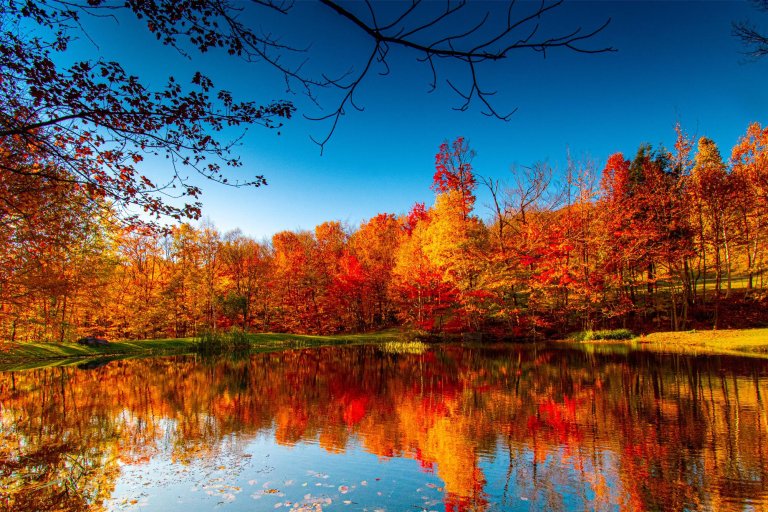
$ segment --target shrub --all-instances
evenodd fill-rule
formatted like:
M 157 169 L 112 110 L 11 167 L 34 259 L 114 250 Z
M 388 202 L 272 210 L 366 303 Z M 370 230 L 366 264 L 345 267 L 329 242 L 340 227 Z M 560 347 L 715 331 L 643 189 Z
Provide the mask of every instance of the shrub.
M 418 355 L 428 351 L 429 345 L 420 341 L 389 341 L 384 343 L 379 347 L 382 352 L 394 354 L 413 354 Z
M 569 336 L 569 339 L 576 341 L 608 340 L 625 340 L 633 338 L 634 334 L 628 329 L 615 329 L 613 330 L 601 330 L 593 331 L 591 330 L 575 333 Z
M 250 342 L 246 333 L 238 329 L 233 329 L 227 333 L 213 332 L 204 332 L 195 340 L 194 347 L 195 352 L 205 355 L 214 354 L 247 352 L 250 348 Z

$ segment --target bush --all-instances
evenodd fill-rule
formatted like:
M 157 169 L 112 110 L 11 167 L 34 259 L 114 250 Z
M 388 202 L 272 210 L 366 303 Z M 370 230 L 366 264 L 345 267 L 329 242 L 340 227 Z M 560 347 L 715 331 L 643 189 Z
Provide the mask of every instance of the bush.
M 613 330 L 601 330 L 593 331 L 591 330 L 578 332 L 571 335 L 569 339 L 576 341 L 610 340 L 625 340 L 633 338 L 634 334 L 628 329 L 615 329 Z
M 393 354 L 413 354 L 417 355 L 422 354 L 428 350 L 429 345 L 420 341 L 408 341 L 404 340 L 402 341 L 388 341 L 379 346 L 380 350 L 383 352 Z
M 194 347 L 195 352 L 206 355 L 228 353 L 240 353 L 250 351 L 250 342 L 247 335 L 244 331 L 237 329 L 233 329 L 227 333 L 213 332 L 204 332 L 195 340 Z

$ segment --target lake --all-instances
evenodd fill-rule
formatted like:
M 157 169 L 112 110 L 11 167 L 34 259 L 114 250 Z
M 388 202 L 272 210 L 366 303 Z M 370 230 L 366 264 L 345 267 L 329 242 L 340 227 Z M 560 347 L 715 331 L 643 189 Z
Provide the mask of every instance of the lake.
M 256 354 L 243 359 L 207 359 L 191 356 L 93 362 L 78 366 L 0 373 L 0 509 L 18 511 L 49 510 L 316 511 L 677 510 L 765 510 L 768 503 L 768 361 L 721 356 L 683 356 L 598 346 L 538 345 L 434 345 L 426 349 L 396 344 L 384 346 L 345 346 Z

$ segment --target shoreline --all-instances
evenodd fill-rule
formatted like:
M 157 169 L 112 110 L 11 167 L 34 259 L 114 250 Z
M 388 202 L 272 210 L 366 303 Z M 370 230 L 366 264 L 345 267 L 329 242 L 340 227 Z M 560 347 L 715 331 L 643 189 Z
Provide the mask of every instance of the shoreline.
M 10 343 L 0 345 L 0 371 L 15 371 L 45 367 L 76 364 L 100 358 L 124 358 L 181 355 L 194 353 L 196 337 L 110 342 L 108 346 L 91 347 L 70 343 Z M 657 352 L 691 354 L 716 354 L 768 359 L 768 328 L 739 329 L 650 333 L 623 340 L 599 339 L 584 341 L 561 339 L 554 342 L 586 347 L 610 345 Z M 395 329 L 373 333 L 346 335 L 305 335 L 274 333 L 260 333 L 248 334 L 252 352 L 295 349 L 328 346 L 402 341 L 403 332 Z

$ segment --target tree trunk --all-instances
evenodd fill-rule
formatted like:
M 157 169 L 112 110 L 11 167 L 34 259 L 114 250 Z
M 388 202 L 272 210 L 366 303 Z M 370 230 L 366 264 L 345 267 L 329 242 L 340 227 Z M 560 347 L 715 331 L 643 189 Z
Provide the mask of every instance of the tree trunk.
M 727 234 L 725 227 L 723 229 L 723 238 L 725 253 L 726 263 L 727 285 L 726 298 L 729 298 L 732 286 L 732 271 L 731 264 L 730 251 L 728 239 Z
M 61 318 L 60 323 L 60 327 L 59 342 L 62 343 L 64 342 L 65 332 L 65 324 L 67 299 L 65 295 L 62 299 Z
M 699 268 L 699 276 L 702 277 L 702 304 L 706 304 L 706 288 L 707 276 L 706 253 L 706 247 L 704 233 L 704 225 L 703 214 L 701 205 L 700 204 L 698 209 L 699 219 L 699 229 L 700 245 Z

